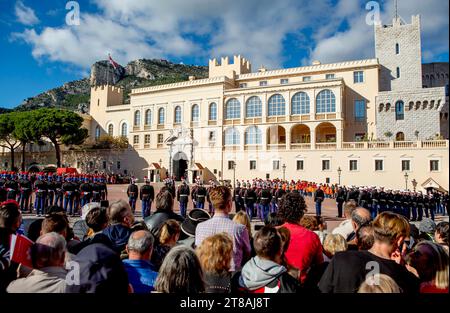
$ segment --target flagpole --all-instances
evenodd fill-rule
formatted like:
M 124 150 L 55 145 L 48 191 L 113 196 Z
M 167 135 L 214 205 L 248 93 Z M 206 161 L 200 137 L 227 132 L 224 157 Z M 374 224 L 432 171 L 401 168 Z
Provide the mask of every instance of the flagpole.
M 110 62 L 109 60 L 110 54 L 108 54 L 107 67 L 107 86 L 109 86 L 109 68 Z

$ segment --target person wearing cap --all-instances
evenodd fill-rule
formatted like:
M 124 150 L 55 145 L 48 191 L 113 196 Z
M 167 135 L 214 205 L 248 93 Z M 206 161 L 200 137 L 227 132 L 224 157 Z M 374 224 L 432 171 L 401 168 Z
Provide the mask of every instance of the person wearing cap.
M 83 207 L 88 203 L 90 203 L 92 195 L 92 186 L 90 183 L 88 178 L 86 176 L 83 180 L 83 182 L 80 186 L 81 196 L 81 207 Z
M 269 214 L 271 198 L 271 191 L 267 186 L 266 184 L 263 184 L 262 188 L 260 192 L 260 203 L 259 203 L 261 215 L 260 217 L 262 222 L 264 222 L 267 218 Z
M 56 178 L 55 182 L 54 180 L 55 190 L 55 199 L 54 204 L 58 206 L 63 207 L 63 191 L 62 189 L 63 177 L 59 175 Z
M 236 180 L 236 185 L 233 191 L 233 198 L 235 205 L 235 211 L 236 213 L 243 209 L 241 205 L 242 203 L 242 199 L 240 195 L 241 187 L 240 181 Z
M 253 188 L 247 184 L 248 188 L 245 190 L 244 199 L 246 210 L 246 211 L 251 221 L 254 215 L 254 207 L 256 202 L 256 198 L 257 196 L 254 188 Z
M 49 206 L 54 205 L 54 201 L 56 192 L 56 186 L 55 181 L 53 175 L 49 174 L 47 177 L 48 196 L 47 197 L 47 206 Z
M 36 180 L 34 184 L 35 194 L 35 204 L 36 212 L 37 216 L 41 216 L 44 212 L 46 194 L 47 190 L 47 184 L 43 179 L 42 175 L 39 175 L 37 180 Z
M 180 211 L 180 215 L 184 218 L 186 218 L 186 215 L 188 203 L 189 199 L 190 189 L 184 177 L 182 177 L 182 184 L 178 187 L 177 192 L 177 200 L 179 203 Z
M 197 208 L 204 209 L 204 204 L 206 199 L 207 191 L 202 182 L 200 181 L 196 190 L 195 196 L 196 200 Z
M 343 205 L 347 196 L 347 191 L 344 186 L 339 186 L 337 190 L 336 201 L 338 212 L 337 218 L 342 218 L 343 214 Z
M 65 211 L 67 215 L 73 216 L 73 210 L 74 194 L 74 190 L 75 186 L 71 183 L 72 178 L 68 176 L 66 178 L 65 176 L 65 181 L 62 185 L 62 188 L 64 196 L 63 198 L 64 202 L 64 211 Z
M 31 181 L 27 178 L 26 174 L 22 174 L 20 180 L 19 179 L 20 197 L 20 209 L 24 212 L 29 210 L 29 205 L 30 197 L 32 193 L 32 186 Z
M 145 183 L 142 187 L 141 185 L 140 194 L 140 199 L 142 203 L 142 214 L 143 218 L 144 218 L 150 215 L 151 209 L 151 205 L 154 199 L 154 189 L 152 185 L 151 186 L 150 181 L 146 176 L 144 179 Z
M 427 240 L 435 242 L 434 241 L 434 236 L 436 228 L 436 224 L 432 219 L 428 218 L 424 218 L 420 223 L 418 229 L 419 227 L 419 236 L 421 240 Z
M 321 187 L 322 187 L 321 183 L 314 194 L 314 199 L 316 211 L 316 216 L 321 216 L 321 211 L 322 203 L 324 200 L 324 196 L 325 198 L 324 192 Z
M 136 203 L 139 194 L 139 190 L 138 187 L 135 182 L 135 178 L 133 177 L 131 180 L 129 185 L 127 189 L 127 195 L 129 199 L 129 204 L 132 210 L 133 214 L 135 213 Z

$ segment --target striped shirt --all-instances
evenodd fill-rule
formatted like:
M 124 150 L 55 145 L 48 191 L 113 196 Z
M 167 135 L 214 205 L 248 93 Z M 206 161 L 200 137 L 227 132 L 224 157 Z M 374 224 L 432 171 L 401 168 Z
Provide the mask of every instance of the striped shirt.
M 230 235 L 233 240 L 233 258 L 232 258 L 230 271 L 236 271 L 241 269 L 244 257 L 250 256 L 251 249 L 250 245 L 248 232 L 245 226 L 232 221 L 228 216 L 218 216 L 216 215 L 208 220 L 197 225 L 195 236 L 195 245 L 198 247 L 204 239 L 213 235 L 224 232 Z

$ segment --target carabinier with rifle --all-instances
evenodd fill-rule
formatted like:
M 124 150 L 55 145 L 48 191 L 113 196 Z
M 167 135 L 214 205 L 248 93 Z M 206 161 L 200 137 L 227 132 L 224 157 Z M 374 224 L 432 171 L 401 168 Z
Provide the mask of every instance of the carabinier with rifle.
M 233 191 L 233 198 L 235 205 L 235 209 L 236 213 L 243 209 L 242 206 L 242 198 L 240 194 L 241 189 L 241 185 L 239 181 L 236 181 L 236 186 Z
M 198 185 L 198 187 L 196 191 L 196 196 L 197 208 L 204 209 L 205 200 L 206 200 L 207 191 L 202 182 L 200 181 Z
M 244 202 L 246 207 L 247 215 L 248 213 L 250 219 L 251 221 L 254 215 L 254 206 L 256 202 L 256 198 L 257 196 L 255 191 L 250 185 L 249 188 L 245 190 L 244 198 Z
M 132 210 L 133 214 L 135 213 L 136 204 L 139 193 L 139 191 L 138 187 L 135 183 L 135 179 L 134 176 L 131 180 L 129 185 L 127 189 L 127 195 L 129 199 L 129 204 Z
M 188 202 L 189 200 L 190 189 L 184 177 L 182 177 L 182 182 L 180 186 L 178 187 L 177 192 L 177 201 L 179 202 L 180 210 L 180 215 L 184 218 L 186 218 Z
M 24 212 L 30 211 L 30 198 L 32 194 L 32 186 L 31 182 L 28 178 L 26 173 L 22 173 L 20 181 L 19 179 L 20 197 L 20 207 L 23 213 Z
M 44 214 L 44 210 L 45 202 L 47 191 L 47 185 L 46 181 L 44 181 L 42 174 L 39 174 L 34 184 L 35 194 L 35 207 L 37 216 L 40 216 Z

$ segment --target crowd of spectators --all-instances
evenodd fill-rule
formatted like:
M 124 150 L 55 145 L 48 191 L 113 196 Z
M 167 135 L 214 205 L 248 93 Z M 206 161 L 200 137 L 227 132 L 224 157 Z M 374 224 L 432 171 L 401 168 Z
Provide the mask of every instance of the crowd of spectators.
M 156 197 L 156 212 L 142 221 L 136 221 L 129 204 L 122 200 L 112 202 L 107 208 L 92 203 L 83 208 L 82 218 L 71 227 L 64 210 L 56 206 L 47 208 L 45 217 L 32 223 L 24 233 L 21 229 L 22 217 L 18 204 L 13 200 L 0 204 L 0 293 L 187 293 L 388 293 L 448 293 L 449 275 L 449 222 L 441 222 L 437 225 L 431 219 L 424 219 L 417 228 L 401 215 L 387 211 L 372 219 L 370 212 L 351 201 L 346 202 L 344 209 L 345 220 L 330 233 L 323 218 L 304 214 L 308 211 L 302 194 L 293 192 L 285 194 L 280 200 L 278 212 L 269 215 L 265 225 L 253 232 L 248 215 L 243 211 L 231 215 L 233 198 L 230 189 L 224 186 L 218 186 L 211 189 L 209 196 L 214 209 L 213 216 L 201 209 L 193 209 L 185 219 L 173 211 L 174 201 L 171 191 L 162 187 Z M 29 251 L 32 266 L 12 260 L 13 249 L 11 237 L 26 235 L 33 243 Z

